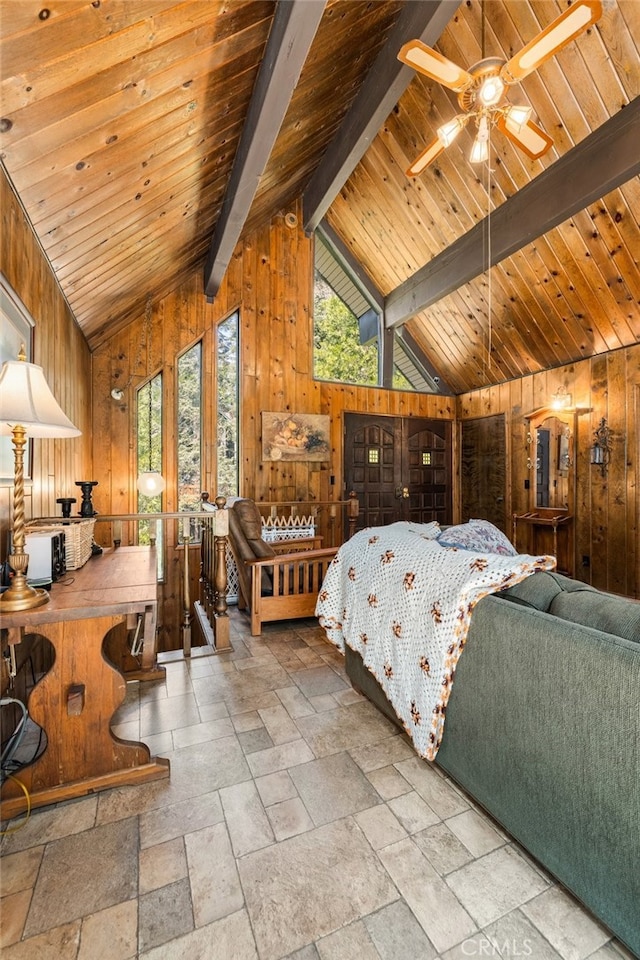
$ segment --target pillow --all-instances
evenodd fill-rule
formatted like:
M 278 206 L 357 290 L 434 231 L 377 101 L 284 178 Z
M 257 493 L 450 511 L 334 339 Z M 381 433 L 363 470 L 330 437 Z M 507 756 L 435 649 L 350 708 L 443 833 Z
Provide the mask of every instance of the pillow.
M 497 527 L 487 520 L 477 519 L 464 524 L 447 528 L 438 538 L 438 542 L 445 547 L 453 547 L 485 553 L 491 553 L 506 556 L 516 556 L 517 552 L 509 540 Z

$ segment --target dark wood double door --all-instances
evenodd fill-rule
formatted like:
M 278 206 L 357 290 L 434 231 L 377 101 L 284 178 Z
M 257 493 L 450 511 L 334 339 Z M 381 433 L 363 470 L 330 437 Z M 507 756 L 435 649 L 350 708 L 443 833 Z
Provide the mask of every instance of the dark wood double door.
M 345 493 L 354 490 L 360 503 L 360 518 L 358 527 L 385 525 L 400 520 L 424 523 L 436 520 L 443 524 L 452 523 L 452 424 L 448 421 L 345 413 L 344 454 Z

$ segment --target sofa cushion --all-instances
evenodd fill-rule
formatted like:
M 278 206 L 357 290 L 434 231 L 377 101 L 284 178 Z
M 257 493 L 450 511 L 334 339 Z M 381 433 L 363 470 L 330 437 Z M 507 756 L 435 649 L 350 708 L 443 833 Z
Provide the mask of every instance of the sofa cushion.
M 538 571 L 519 583 L 503 591 L 499 592 L 496 596 L 548 613 L 552 600 L 566 588 L 564 582 L 569 583 L 568 578 L 544 571 Z
M 593 590 L 585 591 L 573 591 L 560 591 L 553 599 L 548 612 L 559 618 L 596 629 L 640 644 L 640 603 L 635 601 Z

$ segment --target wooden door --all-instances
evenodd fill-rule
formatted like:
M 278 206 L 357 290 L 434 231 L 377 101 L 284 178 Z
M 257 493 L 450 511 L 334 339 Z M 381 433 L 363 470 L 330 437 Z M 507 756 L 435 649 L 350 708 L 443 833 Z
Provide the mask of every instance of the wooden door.
M 488 520 L 510 537 L 511 532 L 507 517 L 506 429 L 504 413 L 481 418 L 463 421 L 461 432 L 461 521 L 466 522 L 471 518 Z
M 376 415 L 345 414 L 344 453 L 345 492 L 355 491 L 360 503 L 360 527 L 384 525 L 400 520 L 408 520 L 424 523 L 434 520 L 450 524 L 452 507 L 451 463 L 451 423 L 447 421 L 392 417 Z

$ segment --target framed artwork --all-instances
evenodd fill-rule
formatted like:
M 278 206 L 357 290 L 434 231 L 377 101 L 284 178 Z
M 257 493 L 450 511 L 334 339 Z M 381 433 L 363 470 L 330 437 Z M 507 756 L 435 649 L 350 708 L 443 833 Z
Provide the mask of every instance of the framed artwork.
M 328 415 L 301 414 L 274 412 L 262 412 L 262 459 L 268 461 L 328 461 L 330 457 L 329 435 L 330 419 Z
M 28 311 L 7 280 L 4 274 L 0 272 L 0 367 L 6 360 L 17 360 L 21 345 L 24 345 L 27 360 L 32 361 L 32 339 L 34 322 Z M 0 484 L 14 483 L 14 453 L 10 436 L 0 436 Z M 25 449 L 24 466 L 25 479 L 31 478 L 31 454 L 32 444 L 30 440 Z

